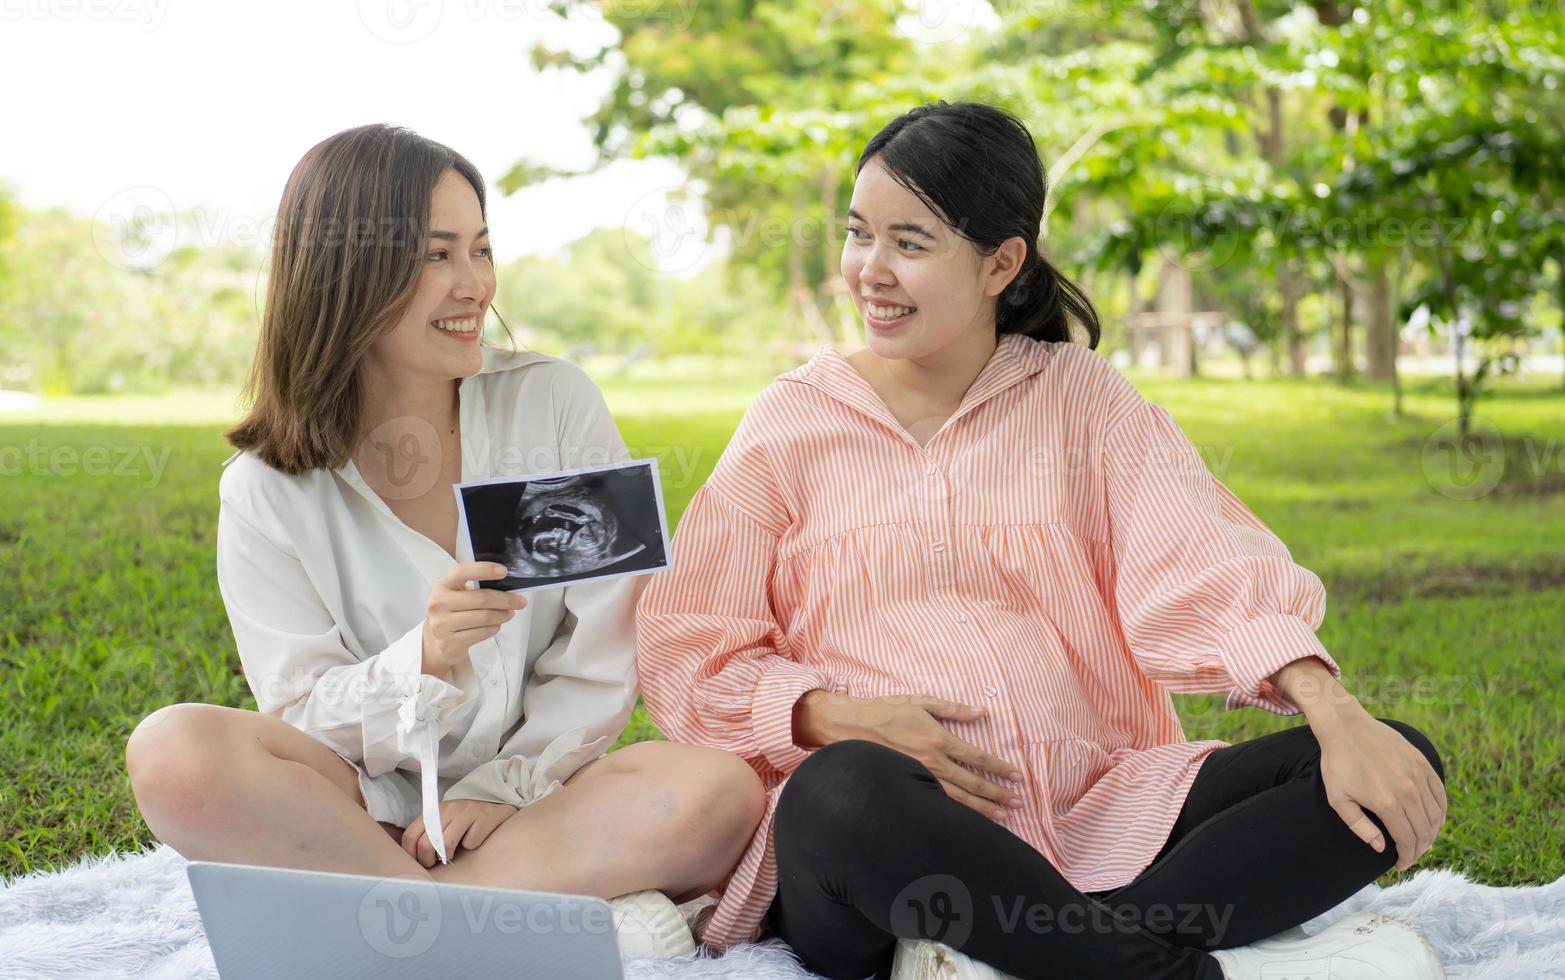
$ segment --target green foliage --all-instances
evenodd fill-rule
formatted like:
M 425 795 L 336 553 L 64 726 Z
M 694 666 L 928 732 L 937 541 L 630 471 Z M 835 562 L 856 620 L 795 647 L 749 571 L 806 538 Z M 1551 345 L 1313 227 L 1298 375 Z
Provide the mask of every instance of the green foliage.
M 1118 126 L 1081 162 L 1093 192 L 1120 194 L 1126 205 L 1088 250 L 1097 265 L 1136 272 L 1153 248 L 1177 254 L 1228 280 L 1212 290 L 1259 319 L 1265 337 L 1272 301 L 1235 299 L 1263 291 L 1280 263 L 1318 272 L 1312 288 L 1330 289 L 1348 268 L 1395 261 L 1409 270 L 1398 311 L 1401 320 L 1421 304 L 1433 313 L 1431 325 L 1480 350 L 1476 369 L 1459 362 L 1455 390 L 1464 427 L 1487 374 L 1514 360 L 1515 341 L 1539 333 L 1540 320 L 1524 315 L 1533 297 L 1548 289 L 1548 259 L 1565 253 L 1565 174 L 1556 163 L 1565 156 L 1565 98 L 1560 85 L 1565 52 L 1558 20 L 1539 7 L 1500 8 L 1393 0 L 1384 4 L 1318 4 L 1319 19 L 1281 8 L 1272 22 L 1207 23 L 1196 32 L 1182 13 L 1178 29 L 1140 47 L 1146 65 L 1136 72 L 1144 97 L 1172 106 L 1193 96 L 1212 101 L 1209 117 L 1167 118 L 1153 128 Z M 1256 143 L 1213 147 L 1189 121 L 1215 132 L 1253 133 Z M 1276 158 L 1257 159 L 1257 151 L 1275 136 Z M 1136 105 L 1115 106 L 1096 99 L 1099 111 L 1129 113 Z M 1273 117 L 1259 111 L 1274 104 L 1285 109 Z
M 1001 25 L 938 46 L 914 43 L 898 29 L 895 4 L 846 5 L 830 0 L 790 5 L 737 1 L 704 5 L 677 24 L 668 9 L 612 6 L 605 15 L 620 37 L 588 58 L 539 51 L 540 67 L 610 70 L 614 86 L 590 119 L 601 158 L 664 156 L 680 161 L 700 189 L 712 227 L 725 230 L 736 262 L 761 270 L 794 307 L 813 302 L 815 320 L 832 317 L 840 220 L 858 149 L 880 125 L 909 107 L 935 99 L 979 99 L 1007 106 L 1027 120 L 1050 167 L 1052 217 L 1040 231 L 1067 273 L 1088 264 L 1136 279 L 1154 250 L 1173 256 L 1193 273 L 1205 305 L 1223 304 L 1261 338 L 1286 343 L 1310 322 L 1285 314 L 1276 283 L 1285 271 L 1304 292 L 1297 308 L 1321 311 L 1343 277 L 1391 262 L 1408 271 L 1399 314 L 1425 302 L 1441 325 L 1477 319 L 1472 338 L 1498 352 L 1539 326 L 1519 313 L 1546 287 L 1547 257 L 1564 258 L 1559 203 L 1562 39 L 1547 7 L 1411 1 L 1205 4 L 1182 0 L 1129 4 L 993 4 Z M 1483 234 L 1479 244 L 1443 240 L 1398 241 L 1395 229 L 1432 215 L 1459 215 Z M 1465 374 L 1455 387 L 1464 419 L 1479 387 Z
M 258 257 L 251 250 L 235 247 L 182 247 L 141 268 L 123 261 L 103 226 L 58 210 L 21 212 L 13 236 L 0 236 L 0 267 L 10 271 L 0 282 L 0 364 L 23 366 L 20 376 L 0 379 L 0 384 L 53 394 L 159 389 L 172 384 L 208 384 L 231 381 L 242 374 L 253 354 L 258 318 L 256 289 Z
M 761 270 L 786 310 L 785 329 L 797 336 L 817 332 L 836 317 L 832 290 L 845 220 L 841 215 L 859 147 L 878 125 L 919 99 L 913 95 L 925 67 L 923 53 L 895 28 L 896 17 L 906 9 L 898 0 L 823 0 L 803 4 L 778 0 L 729 0 L 692 6 L 688 20 L 672 23 L 668 8 L 612 4 L 602 12 L 620 34 L 612 48 L 583 57 L 541 50 L 534 57 L 539 66 L 581 71 L 608 65 L 610 49 L 617 57 L 610 93 L 589 120 L 602 161 L 625 157 L 674 157 L 700 189 L 711 229 L 724 231 L 733 263 Z M 560 10 L 599 9 L 595 3 L 561 2 Z M 888 79 L 903 79 L 892 98 L 883 90 Z
M 647 317 L 666 304 L 666 284 L 659 273 L 647 240 L 607 229 L 593 232 L 569 246 L 560 259 L 526 259 L 513 263 L 499 274 L 496 307 L 508 322 L 558 340 L 615 348 L 625 346 L 640 335 Z
M 779 336 L 777 303 L 752 270 L 736 269 L 717 262 L 704 265 L 691 277 L 680 279 L 661 274 L 652 240 L 631 230 L 600 229 L 571 244 L 559 258 L 522 258 L 500 271 L 496 309 L 535 344 L 558 349 L 628 353 L 641 346 L 648 355 L 753 351 Z
M 937 43 L 915 40 L 918 11 L 904 0 L 717 0 L 695 4 L 601 4 L 587 0 L 550 0 L 556 12 L 602 18 L 616 33 L 604 48 L 584 54 L 536 48 L 533 61 L 542 72 L 597 73 L 608 90 L 586 120 L 601 164 L 624 158 L 672 158 L 690 177 L 685 191 L 705 212 L 713 267 L 688 280 L 659 273 L 655 243 L 687 232 L 674 212 L 576 242 L 561 257 L 516 263 L 501 276 L 501 310 L 550 343 L 663 354 L 790 345 L 796 351 L 855 329 L 836 271 L 858 152 L 874 132 L 905 109 L 936 99 L 978 99 L 1006 106 L 1028 122 L 1050 173 L 1049 213 L 1039 233 L 1053 261 L 1079 282 L 1091 276 L 1113 342 L 1116 316 L 1152 294 L 1161 252 L 1191 273 L 1199 309 L 1225 309 L 1277 352 L 1329 331 L 1350 358 L 1352 323 L 1342 323 L 1343 298 L 1369 282 L 1392 285 L 1375 296 L 1401 320 L 1423 305 L 1434 329 L 1469 352 L 1452 389 L 1464 420 L 1484 387 L 1565 303 L 1565 135 L 1565 34 L 1549 5 L 1443 0 L 1282 0 L 990 3 L 994 17 Z M 240 248 L 196 249 L 143 268 L 102 260 L 102 230 L 63 213 L 29 214 L 0 198 L 0 346 L 1 384 L 56 391 L 142 388 L 242 375 L 257 321 L 258 258 Z M 530 158 L 518 161 L 497 183 L 507 191 L 573 175 Z
M 534 51 L 534 65 L 587 72 L 617 61 L 610 92 L 588 122 L 604 160 L 634 153 L 640 136 L 693 118 L 716 117 L 733 108 L 774 105 L 830 107 L 832 90 L 909 63 L 910 44 L 894 31 L 894 17 L 903 8 L 897 0 L 821 0 L 801 4 L 784 0 L 716 0 L 675 9 L 661 4 L 608 4 L 562 0 L 553 5 L 563 13 L 598 14 L 620 34 L 615 44 L 582 57 L 540 47 Z
M 15 202 L 11 200 L 4 185 L 0 183 L 0 291 L 5 290 L 9 272 L 9 250 L 5 244 L 16 234 L 19 219 L 19 210 Z

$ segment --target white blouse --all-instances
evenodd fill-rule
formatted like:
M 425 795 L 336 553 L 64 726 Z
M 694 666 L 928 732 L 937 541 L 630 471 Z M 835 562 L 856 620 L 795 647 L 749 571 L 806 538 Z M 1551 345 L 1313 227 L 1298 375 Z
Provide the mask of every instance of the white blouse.
M 370 816 L 405 828 L 420 813 L 441 861 L 449 861 L 440 832 L 439 800 L 474 799 L 526 806 L 559 787 L 581 766 L 605 753 L 627 724 L 638 696 L 633 613 L 647 577 L 633 576 L 528 592 L 528 603 L 490 639 L 477 643 L 448 682 L 421 672 L 424 617 L 433 582 L 458 563 L 440 545 L 401 521 L 362 477 L 353 462 L 289 477 L 245 450 L 228 458 L 221 478 L 216 573 L 243 670 L 260 710 L 310 734 L 355 766 Z M 596 386 L 580 368 L 554 356 L 484 347 L 482 370 L 459 384 L 462 481 L 627 462 L 629 453 Z

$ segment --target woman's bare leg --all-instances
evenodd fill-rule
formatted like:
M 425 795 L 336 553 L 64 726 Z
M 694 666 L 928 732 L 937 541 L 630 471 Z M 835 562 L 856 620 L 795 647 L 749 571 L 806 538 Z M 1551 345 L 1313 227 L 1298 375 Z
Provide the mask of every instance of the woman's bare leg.
M 749 766 L 735 756 L 714 749 L 664 742 L 637 743 L 594 760 L 548 797 L 517 812 L 475 851 L 457 850 L 451 864 L 425 869 L 400 846 L 402 828 L 368 818 L 353 768 L 318 741 L 279 719 L 240 709 L 189 703 L 168 706 L 142 720 L 127 745 L 126 760 L 137 803 L 152 832 L 187 858 L 387 876 L 406 875 L 467 883 L 614 897 L 646 888 L 661 889 L 678 903 L 709 893 L 729 874 L 752 837 L 766 804 L 761 784 Z
M 518 811 L 491 834 L 477 850 L 457 849 L 450 864 L 436 864 L 430 871 L 436 881 L 614 897 L 644 889 L 660 889 L 678 904 L 702 896 L 723 882 L 745 851 L 765 810 L 766 797 L 758 775 L 737 755 L 706 747 L 655 741 L 625 746 L 582 767 L 556 791 Z
M 136 801 L 151 831 L 188 859 L 386 876 L 431 877 L 400 845 L 401 829 L 368 816 L 353 767 L 314 738 L 279 719 L 252 711 L 199 703 L 169 705 L 143 718 L 126 744 L 126 763 Z

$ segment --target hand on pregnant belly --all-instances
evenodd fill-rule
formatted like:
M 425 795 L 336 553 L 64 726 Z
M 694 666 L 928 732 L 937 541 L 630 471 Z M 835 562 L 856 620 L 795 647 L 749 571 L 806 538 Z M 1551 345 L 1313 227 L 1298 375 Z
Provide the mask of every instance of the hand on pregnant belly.
M 1000 819 L 1005 807 L 1019 807 L 1022 803 L 1012 788 L 973 772 L 964 766 L 1000 775 L 1001 779 L 1015 781 L 1023 777 L 1011 764 L 950 732 L 941 720 L 972 722 L 984 717 L 984 709 L 929 695 L 894 695 L 872 698 L 835 695 L 819 702 L 821 714 L 817 728 L 832 742 L 855 737 L 877 742 L 917 759 L 936 776 L 947 795 L 989 817 Z
M 512 804 L 460 799 L 444 801 L 440 805 L 441 823 L 450 860 L 455 861 L 459 847 L 469 850 L 477 849 L 495 829 L 520 810 Z M 425 829 L 423 816 L 419 815 L 405 830 L 402 837 L 402 847 L 425 868 L 432 868 L 438 859 Z

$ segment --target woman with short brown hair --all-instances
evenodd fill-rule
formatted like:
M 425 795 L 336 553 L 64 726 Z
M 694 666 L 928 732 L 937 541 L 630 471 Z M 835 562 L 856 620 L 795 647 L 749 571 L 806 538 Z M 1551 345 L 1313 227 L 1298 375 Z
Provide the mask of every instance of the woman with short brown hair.
M 405 129 L 374 125 L 344 131 L 313 147 L 293 170 L 277 214 L 266 306 L 244 419 L 225 435 L 237 449 L 221 478 L 216 571 L 256 712 L 205 704 L 169 705 L 141 721 L 125 753 L 137 803 L 154 833 L 188 858 L 632 898 L 651 934 L 636 952 L 682 952 L 692 948 L 689 933 L 673 905 L 712 891 L 730 872 L 759 820 L 764 800 L 757 777 L 739 758 L 719 750 L 661 742 L 636 744 L 606 755 L 636 705 L 634 609 L 646 578 L 624 577 L 518 594 L 475 586 L 505 572 L 488 562 L 457 563 L 455 482 L 628 460 L 629 455 L 597 388 L 579 368 L 552 356 L 485 345 L 480 334 L 496 288 L 482 177 L 465 157 Z

